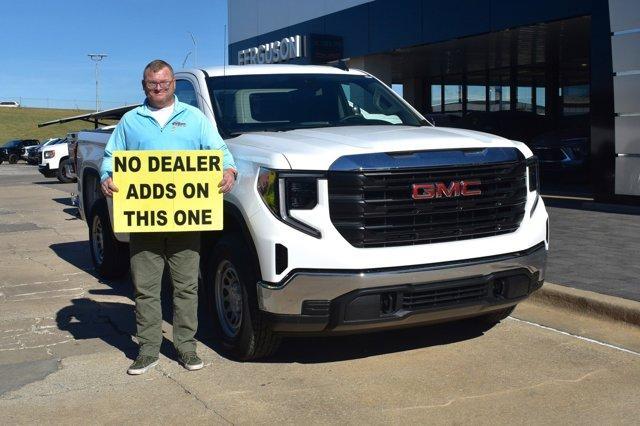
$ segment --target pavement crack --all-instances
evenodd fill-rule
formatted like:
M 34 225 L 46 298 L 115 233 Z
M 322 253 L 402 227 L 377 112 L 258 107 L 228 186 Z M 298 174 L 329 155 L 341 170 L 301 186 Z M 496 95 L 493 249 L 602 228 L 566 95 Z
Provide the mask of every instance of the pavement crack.
M 184 385 L 177 380 L 159 366 L 156 366 L 156 370 L 158 371 L 165 377 L 180 387 L 185 393 L 193 398 L 203 406 L 206 410 L 211 412 L 230 425 L 234 425 L 235 424 L 226 418 L 221 414 L 211 407 L 194 392 L 189 389 Z
M 578 383 L 595 374 L 607 370 L 605 369 L 599 369 L 590 372 L 576 379 L 555 379 L 549 380 L 532 385 L 510 389 L 503 390 L 476 395 L 465 396 L 453 398 L 442 404 L 423 405 L 407 407 L 401 407 L 388 409 L 384 409 L 383 412 L 392 411 L 404 411 L 437 408 L 443 408 L 448 407 L 455 403 L 460 401 L 476 399 L 501 395 L 533 389 L 550 384 L 559 383 Z

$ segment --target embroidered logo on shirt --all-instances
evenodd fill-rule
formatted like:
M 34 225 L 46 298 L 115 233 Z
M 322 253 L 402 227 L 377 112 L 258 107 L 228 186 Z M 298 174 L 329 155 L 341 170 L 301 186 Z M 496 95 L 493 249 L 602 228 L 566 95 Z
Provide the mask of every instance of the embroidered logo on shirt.
M 186 123 L 178 121 L 174 121 L 173 123 L 172 121 L 172 128 L 174 129 L 178 127 L 186 127 Z

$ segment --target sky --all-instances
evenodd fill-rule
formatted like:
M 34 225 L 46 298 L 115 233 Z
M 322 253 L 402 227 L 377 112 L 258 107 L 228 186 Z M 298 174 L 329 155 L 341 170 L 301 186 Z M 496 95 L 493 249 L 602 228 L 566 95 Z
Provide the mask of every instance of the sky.
M 194 45 L 189 32 L 195 37 L 197 48 L 197 66 L 221 66 L 226 55 L 224 30 L 227 23 L 227 0 L 184 0 L 180 2 L 164 0 L 0 0 L 0 100 L 13 100 L 21 102 L 22 106 L 95 109 L 95 64 L 87 55 L 91 53 L 103 53 L 108 55 L 99 65 L 99 96 L 102 109 L 140 102 L 145 98 L 140 83 L 144 66 L 153 59 L 166 59 L 177 71 L 190 51 L 185 67 L 192 67 L 196 58 Z

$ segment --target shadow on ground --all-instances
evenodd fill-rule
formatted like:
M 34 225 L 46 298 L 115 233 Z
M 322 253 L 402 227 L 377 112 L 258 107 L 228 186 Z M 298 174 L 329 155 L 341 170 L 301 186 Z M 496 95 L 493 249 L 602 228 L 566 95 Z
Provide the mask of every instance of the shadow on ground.
M 471 320 L 456 323 L 348 336 L 286 338 L 276 354 L 269 358 L 257 361 L 269 363 L 320 363 L 362 358 L 454 343 L 482 336 L 487 329 Z M 73 304 L 64 308 L 57 313 L 58 328 L 69 331 L 76 340 L 100 338 L 133 359 L 137 354 L 137 347 L 132 339 L 136 328 L 134 306 L 127 304 L 95 301 L 90 298 L 73 299 Z M 133 300 L 133 287 L 129 276 L 118 280 L 104 280 L 99 278 L 93 269 L 88 241 L 53 244 L 49 246 L 59 257 L 96 277 L 106 288 L 89 290 L 88 294 L 97 296 L 114 295 L 127 297 Z M 201 290 L 199 306 L 199 329 L 196 337 L 200 342 L 224 357 L 229 358 L 213 325 L 213 318 L 207 308 L 207 303 Z M 168 271 L 164 271 L 162 293 L 163 320 L 172 325 L 173 312 L 172 291 Z M 171 342 L 165 336 L 161 349 L 162 354 L 175 360 L 176 355 Z
M 69 207 L 71 208 L 67 208 L 63 209 L 63 212 L 71 216 L 72 217 L 65 219 L 68 220 L 76 220 L 80 219 L 80 216 L 79 211 L 77 207 Z
M 89 241 L 75 241 L 73 242 L 57 243 L 49 246 L 50 249 L 60 258 L 70 264 L 90 274 L 102 282 L 102 281 L 94 269 L 90 252 Z
M 73 208 L 73 203 L 70 196 L 69 197 L 53 198 L 52 201 L 54 201 L 60 204 L 67 206 L 72 206 Z
M 293 338 L 285 340 L 276 354 L 271 357 L 259 362 L 276 363 L 300 363 L 309 364 L 350 360 L 426 348 L 443 345 L 447 345 L 480 337 L 487 330 L 486 326 L 476 323 L 470 320 L 460 322 L 373 333 L 331 337 L 315 337 Z
M 130 337 L 135 333 L 135 316 L 133 306 L 121 303 L 97 302 L 88 298 L 72 299 L 72 304 L 58 311 L 56 318 L 58 329 L 68 331 L 76 340 L 80 340 L 100 338 L 107 343 L 123 352 L 128 357 L 134 360 L 137 353 L 137 346 Z

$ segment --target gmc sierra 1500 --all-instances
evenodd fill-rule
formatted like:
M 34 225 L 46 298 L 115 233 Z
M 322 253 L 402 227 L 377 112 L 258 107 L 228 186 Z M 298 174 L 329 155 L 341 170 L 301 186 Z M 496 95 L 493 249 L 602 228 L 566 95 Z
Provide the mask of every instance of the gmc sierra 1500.
M 235 189 L 224 197 L 224 231 L 202 234 L 202 285 L 213 319 L 232 354 L 241 360 L 270 355 L 283 335 L 360 332 L 471 318 L 495 324 L 508 315 L 516 305 L 543 284 L 548 246 L 548 216 L 538 190 L 538 165 L 528 146 L 493 135 L 460 129 L 434 127 L 389 88 L 367 72 L 319 66 L 255 65 L 188 70 L 176 73 L 176 94 L 181 101 L 197 107 L 215 124 L 235 157 L 239 174 Z M 77 149 L 78 190 L 81 216 L 88 221 L 92 257 L 97 270 L 105 276 L 117 276 L 128 271 L 128 235 L 112 233 L 109 201 L 100 194 L 98 172 L 110 130 L 80 132 Z

